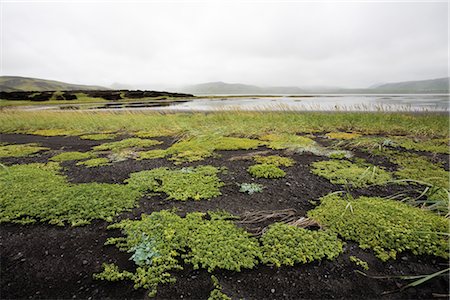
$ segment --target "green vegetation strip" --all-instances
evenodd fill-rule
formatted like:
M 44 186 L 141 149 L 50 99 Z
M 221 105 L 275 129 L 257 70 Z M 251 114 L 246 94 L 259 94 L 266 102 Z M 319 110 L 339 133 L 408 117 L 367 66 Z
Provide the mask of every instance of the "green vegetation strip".
M 0 132 L 7 133 L 17 132 L 28 133 L 38 130 L 59 130 L 69 132 L 80 132 L 86 134 L 93 132 L 119 132 L 125 129 L 130 132 L 145 132 L 154 136 L 162 136 L 169 132 L 180 135 L 196 136 L 220 133 L 223 136 L 241 136 L 245 137 L 260 136 L 274 132 L 278 134 L 295 134 L 299 133 L 349 131 L 364 134 L 376 134 L 407 135 L 419 137 L 448 138 L 449 119 L 448 115 L 442 114 L 378 113 L 353 113 L 347 112 L 323 113 L 313 112 L 303 113 L 281 112 L 223 112 L 203 114 L 160 114 L 152 112 L 82 112 L 29 112 L 5 111 L 0 114 Z
M 162 142 L 156 140 L 146 139 L 134 138 L 130 138 L 128 139 L 124 139 L 120 141 L 114 142 L 106 143 L 93 147 L 94 152 L 95 151 L 102 151 L 109 150 L 114 152 L 118 152 L 124 149 L 135 148 L 141 148 L 150 147 L 156 145 L 162 144 Z
M 448 258 L 449 254 L 448 234 L 449 230 L 448 219 L 434 214 L 428 211 L 419 209 L 397 201 L 371 197 L 361 197 L 357 199 L 346 199 L 335 194 L 331 194 L 322 198 L 319 206 L 308 213 L 309 216 L 330 230 L 347 240 L 357 241 L 362 249 L 372 248 L 381 260 L 386 260 L 390 258 L 396 258 L 397 254 L 408 250 L 417 255 L 433 255 Z

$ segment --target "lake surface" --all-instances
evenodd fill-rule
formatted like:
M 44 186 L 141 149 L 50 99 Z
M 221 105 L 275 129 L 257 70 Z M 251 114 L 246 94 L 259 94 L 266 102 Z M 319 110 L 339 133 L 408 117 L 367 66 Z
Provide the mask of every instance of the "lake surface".
M 256 97 L 232 98 L 225 96 L 223 98 L 209 99 L 198 99 L 188 102 L 170 105 L 163 108 L 149 108 L 153 109 L 192 111 L 236 110 L 268 110 L 317 111 L 334 111 L 338 110 L 349 111 L 449 111 L 449 95 L 443 94 L 412 95 L 311 95 L 295 97 L 291 96 L 267 97 Z

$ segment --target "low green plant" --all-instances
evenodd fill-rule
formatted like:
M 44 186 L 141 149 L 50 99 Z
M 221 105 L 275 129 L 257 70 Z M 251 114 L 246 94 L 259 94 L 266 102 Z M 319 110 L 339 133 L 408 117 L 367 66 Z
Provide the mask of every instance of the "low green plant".
M 78 162 L 76 165 L 81 166 L 85 166 L 89 168 L 93 167 L 106 166 L 110 165 L 110 160 L 107 158 L 103 158 L 94 158 L 87 160 Z
M 150 215 L 142 215 L 142 220 L 126 220 L 108 227 L 122 230 L 125 237 L 113 238 L 108 239 L 107 244 L 114 244 L 122 251 L 134 252 L 144 241 L 153 240 L 149 251 L 158 255 L 153 255 L 149 260 L 141 260 L 134 273 L 126 271 L 122 272 L 114 265 L 104 265 L 104 271 L 99 274 L 94 274 L 94 278 L 106 280 L 117 280 L 130 279 L 135 283 L 134 288 L 142 287 L 150 290 L 149 296 L 156 295 L 158 285 L 176 281 L 168 272 L 182 268 L 182 262 L 192 264 L 195 269 L 204 268 L 211 272 L 217 269 L 239 271 L 243 268 L 252 268 L 256 265 L 261 254 L 259 248 L 258 242 L 242 229 L 237 227 L 230 221 L 220 219 L 210 220 L 204 219 L 205 213 L 188 213 L 184 219 L 171 212 L 164 211 L 155 212 Z
M 46 222 L 57 225 L 68 223 L 74 226 L 88 224 L 94 219 L 99 219 L 110 221 L 121 212 L 133 208 L 141 193 L 125 185 L 97 183 L 73 184 L 68 183 L 65 177 L 59 174 L 59 165 L 53 162 L 46 164 L 33 164 L 15 165 L 0 169 L 0 189 L 2 193 L 0 200 L 0 222 L 9 222 L 23 224 L 39 222 Z
M 395 136 L 391 138 L 397 145 L 403 148 L 410 150 L 423 151 L 435 153 L 441 153 L 450 154 L 450 147 L 449 143 L 450 141 L 448 138 L 430 139 L 420 139 L 413 137 Z
M 167 168 L 160 168 L 133 173 L 130 176 L 126 181 L 130 187 L 144 192 L 148 191 L 153 192 L 162 192 L 168 195 L 168 199 L 185 201 L 189 199 L 197 200 L 208 199 L 221 195 L 220 188 L 223 184 L 217 176 L 219 170 L 212 166 L 200 166 L 195 168 L 185 168 L 172 170 Z
M 64 152 L 56 155 L 51 158 L 50 159 L 50 160 L 58 162 L 71 161 L 88 159 L 96 156 L 91 152 L 79 152 L 75 151 L 73 152 Z
M 368 269 L 369 271 L 369 267 L 367 262 L 360 259 L 354 256 L 350 256 L 349 259 L 349 260 L 362 268 L 367 271 Z
M 99 133 L 97 134 L 91 134 L 81 135 L 80 137 L 81 139 L 92 140 L 104 140 L 113 139 L 117 137 L 117 134 L 109 133 Z
M 417 255 L 433 255 L 448 258 L 449 254 L 448 236 L 449 226 L 447 219 L 425 210 L 419 209 L 397 201 L 373 197 L 361 197 L 357 199 L 344 198 L 334 193 L 321 198 L 321 204 L 313 210 L 308 212 L 308 216 L 345 239 L 357 241 L 362 249 L 372 248 L 380 259 L 384 261 L 390 258 L 396 258 L 397 254 L 408 250 Z
M 403 179 L 410 179 L 420 181 L 427 182 L 437 187 L 444 188 L 448 190 L 450 188 L 449 179 L 449 172 L 444 169 L 440 166 L 432 163 L 426 157 L 411 153 L 403 153 L 391 151 L 387 153 L 387 155 L 391 161 L 399 165 L 399 170 L 395 172 L 395 175 Z
M 331 183 L 345 185 L 349 185 L 353 187 L 364 187 L 370 185 L 382 185 L 393 179 L 391 175 L 381 167 L 371 165 L 359 162 L 360 163 L 355 163 L 345 160 L 339 160 L 333 159 L 333 160 L 313 162 L 311 172 L 316 175 L 318 175 L 330 180 Z
M 249 194 L 250 195 L 255 194 L 253 193 L 258 193 L 262 192 L 264 187 L 260 184 L 254 183 L 242 183 L 240 186 L 240 192 Z
M 138 160 L 147 159 L 153 159 L 162 158 L 166 157 L 167 153 L 166 150 L 160 149 L 153 149 L 155 150 L 143 151 L 138 153 Z
M 361 134 L 352 132 L 353 133 L 343 132 L 330 132 L 325 135 L 327 138 L 332 139 L 348 140 L 357 138 L 361 136 Z
M 267 147 L 272 149 L 279 150 L 283 149 L 296 150 L 309 147 L 316 144 L 313 140 L 307 137 L 300 136 L 293 134 L 269 134 L 267 135 L 260 136 L 260 140 L 265 141 Z
M 213 275 L 211 275 L 211 278 L 214 288 L 210 293 L 208 300 L 230 300 L 232 299 L 222 292 L 222 287 L 219 282 L 217 278 Z
M 107 150 L 115 152 L 122 151 L 120 150 L 131 148 L 141 148 L 150 147 L 156 145 L 162 144 L 162 142 L 155 140 L 147 139 L 133 138 L 129 138 L 119 141 L 106 143 L 93 147 L 93 150 L 98 151 L 103 151 Z
M 39 145 L 34 143 L 30 143 L 28 144 L 22 144 L 4 145 L 0 145 L 0 158 L 7 157 L 22 157 L 37 153 L 41 151 L 48 150 L 50 149 L 48 148 L 39 146 Z
M 267 263 L 274 264 L 279 267 L 282 265 L 288 265 L 292 266 L 297 263 L 305 263 L 326 258 L 331 260 L 338 256 L 342 252 L 343 242 L 339 240 L 334 232 L 321 230 L 317 231 L 308 230 L 283 223 L 276 223 L 269 226 L 268 230 L 264 233 L 261 239 L 262 243 L 262 262 Z
M 296 163 L 295 162 L 292 158 L 286 157 L 282 157 L 277 155 L 265 156 L 260 156 L 258 155 L 254 157 L 255 161 L 260 164 L 269 164 L 277 166 L 283 166 L 288 167 L 292 166 Z
M 274 165 L 270 164 L 258 164 L 256 165 L 251 166 L 248 168 L 248 172 L 253 176 L 259 178 L 271 178 L 271 179 L 284 177 L 286 174 L 283 170 Z

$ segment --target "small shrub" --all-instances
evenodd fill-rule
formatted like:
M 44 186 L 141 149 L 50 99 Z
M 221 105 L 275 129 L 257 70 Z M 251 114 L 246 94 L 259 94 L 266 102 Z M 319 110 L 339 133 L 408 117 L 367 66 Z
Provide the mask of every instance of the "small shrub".
M 205 220 L 203 213 L 188 213 L 184 219 L 171 212 L 161 211 L 146 215 L 142 215 L 142 220 L 126 220 L 108 227 L 121 229 L 125 237 L 114 238 L 108 239 L 107 244 L 115 244 L 122 251 L 132 251 L 147 241 L 152 239 L 152 244 L 149 248 L 150 253 L 158 253 L 147 260 L 140 260 L 141 265 L 137 267 L 136 272 L 120 272 L 116 265 L 104 265 L 105 269 L 102 273 L 94 275 L 94 278 L 106 280 L 116 280 L 131 279 L 135 284 L 135 288 L 143 287 L 150 290 L 150 296 L 155 296 L 159 284 L 176 281 L 168 272 L 182 268 L 180 263 L 191 263 L 195 269 L 202 267 L 211 272 L 216 269 L 239 271 L 243 268 L 252 268 L 257 264 L 260 253 L 258 242 L 242 229 L 234 225 L 231 221 L 221 220 Z M 140 254 L 144 257 L 145 253 Z
M 106 166 L 110 165 L 110 162 L 108 158 L 94 158 L 84 161 L 79 162 L 75 165 L 82 165 L 88 167 L 88 168 L 102 166 Z
M 321 198 L 321 204 L 313 210 L 308 212 L 308 216 L 345 239 L 357 241 L 362 249 L 372 248 L 380 259 L 384 261 L 390 258 L 396 258 L 397 254 L 408 250 L 417 255 L 433 255 L 448 258 L 449 254 L 448 236 L 446 234 L 449 230 L 448 219 L 438 216 L 428 211 L 419 209 L 400 202 L 373 197 L 361 197 L 355 200 L 351 199 L 344 199 L 334 194 Z
M 258 164 L 256 165 L 251 166 L 248 168 L 248 172 L 253 176 L 259 178 L 272 178 L 270 179 L 283 177 L 287 174 L 284 171 L 276 166 L 269 164 Z
M 0 148 L 0 158 L 7 157 L 22 157 L 37 153 L 41 151 L 48 150 L 50 149 L 48 148 L 39 146 L 38 144 L 30 143 L 28 144 L 23 144 L 5 145 L 1 145 Z
M 368 263 L 354 256 L 350 256 L 349 258 L 351 262 L 355 263 L 356 265 L 362 267 L 365 271 L 369 270 L 369 268 Z
M 129 138 L 120 141 L 107 143 L 102 144 L 94 147 L 93 149 L 96 151 L 102 151 L 109 150 L 115 152 L 120 151 L 124 149 L 131 148 L 143 148 L 152 146 L 162 144 L 162 142 L 155 140 L 147 139 L 133 138 Z
M 242 183 L 240 186 L 240 190 L 238 191 L 251 195 L 255 193 L 259 193 L 263 191 L 263 187 L 261 184 L 253 183 Z
M 259 155 L 254 157 L 254 159 L 257 163 L 262 164 L 269 164 L 277 166 L 283 166 L 288 167 L 292 166 L 296 163 L 295 162 L 292 158 L 277 156 L 278 155 L 266 156 L 259 156 Z
M 219 188 L 224 185 L 217 176 L 218 169 L 211 166 L 200 166 L 196 168 L 186 168 L 175 170 L 171 170 L 167 168 L 159 168 L 151 170 L 143 171 L 131 174 L 130 178 L 126 181 L 130 187 L 134 188 L 143 192 L 147 191 L 156 192 L 162 192 L 168 195 L 168 199 L 172 199 L 184 201 L 191 199 L 195 200 L 208 199 L 221 195 Z
M 330 231 L 313 231 L 281 223 L 275 223 L 262 235 L 262 262 L 274 264 L 279 267 L 282 265 L 288 265 L 292 266 L 297 263 L 305 263 L 324 258 L 333 259 L 339 255 L 342 251 L 343 243 L 337 238 L 336 234 Z
M 64 152 L 57 155 L 53 156 L 50 160 L 58 162 L 69 161 L 81 160 L 91 158 L 95 156 L 93 153 L 89 152 L 78 152 L 74 151 L 76 152 Z
M 312 165 L 312 173 L 326 178 L 335 184 L 350 185 L 354 187 L 364 187 L 368 185 L 382 185 L 393 179 L 391 175 L 380 167 L 360 163 L 356 164 L 346 160 L 331 160 L 325 161 L 314 162 Z

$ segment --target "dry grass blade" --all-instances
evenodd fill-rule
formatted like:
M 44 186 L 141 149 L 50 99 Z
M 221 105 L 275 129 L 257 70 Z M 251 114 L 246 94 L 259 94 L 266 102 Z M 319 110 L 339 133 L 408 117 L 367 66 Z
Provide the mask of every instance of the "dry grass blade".
M 294 226 L 302 228 L 311 227 L 321 227 L 319 223 L 316 222 L 316 221 L 309 218 L 301 217 L 300 219 L 290 222 L 287 224 Z
M 239 223 L 244 224 L 252 224 L 259 223 L 271 220 L 272 221 L 289 222 L 295 220 L 295 216 L 297 213 L 295 209 L 284 209 L 286 210 L 270 211 L 245 212 L 241 218 L 241 222 L 240 220 Z

